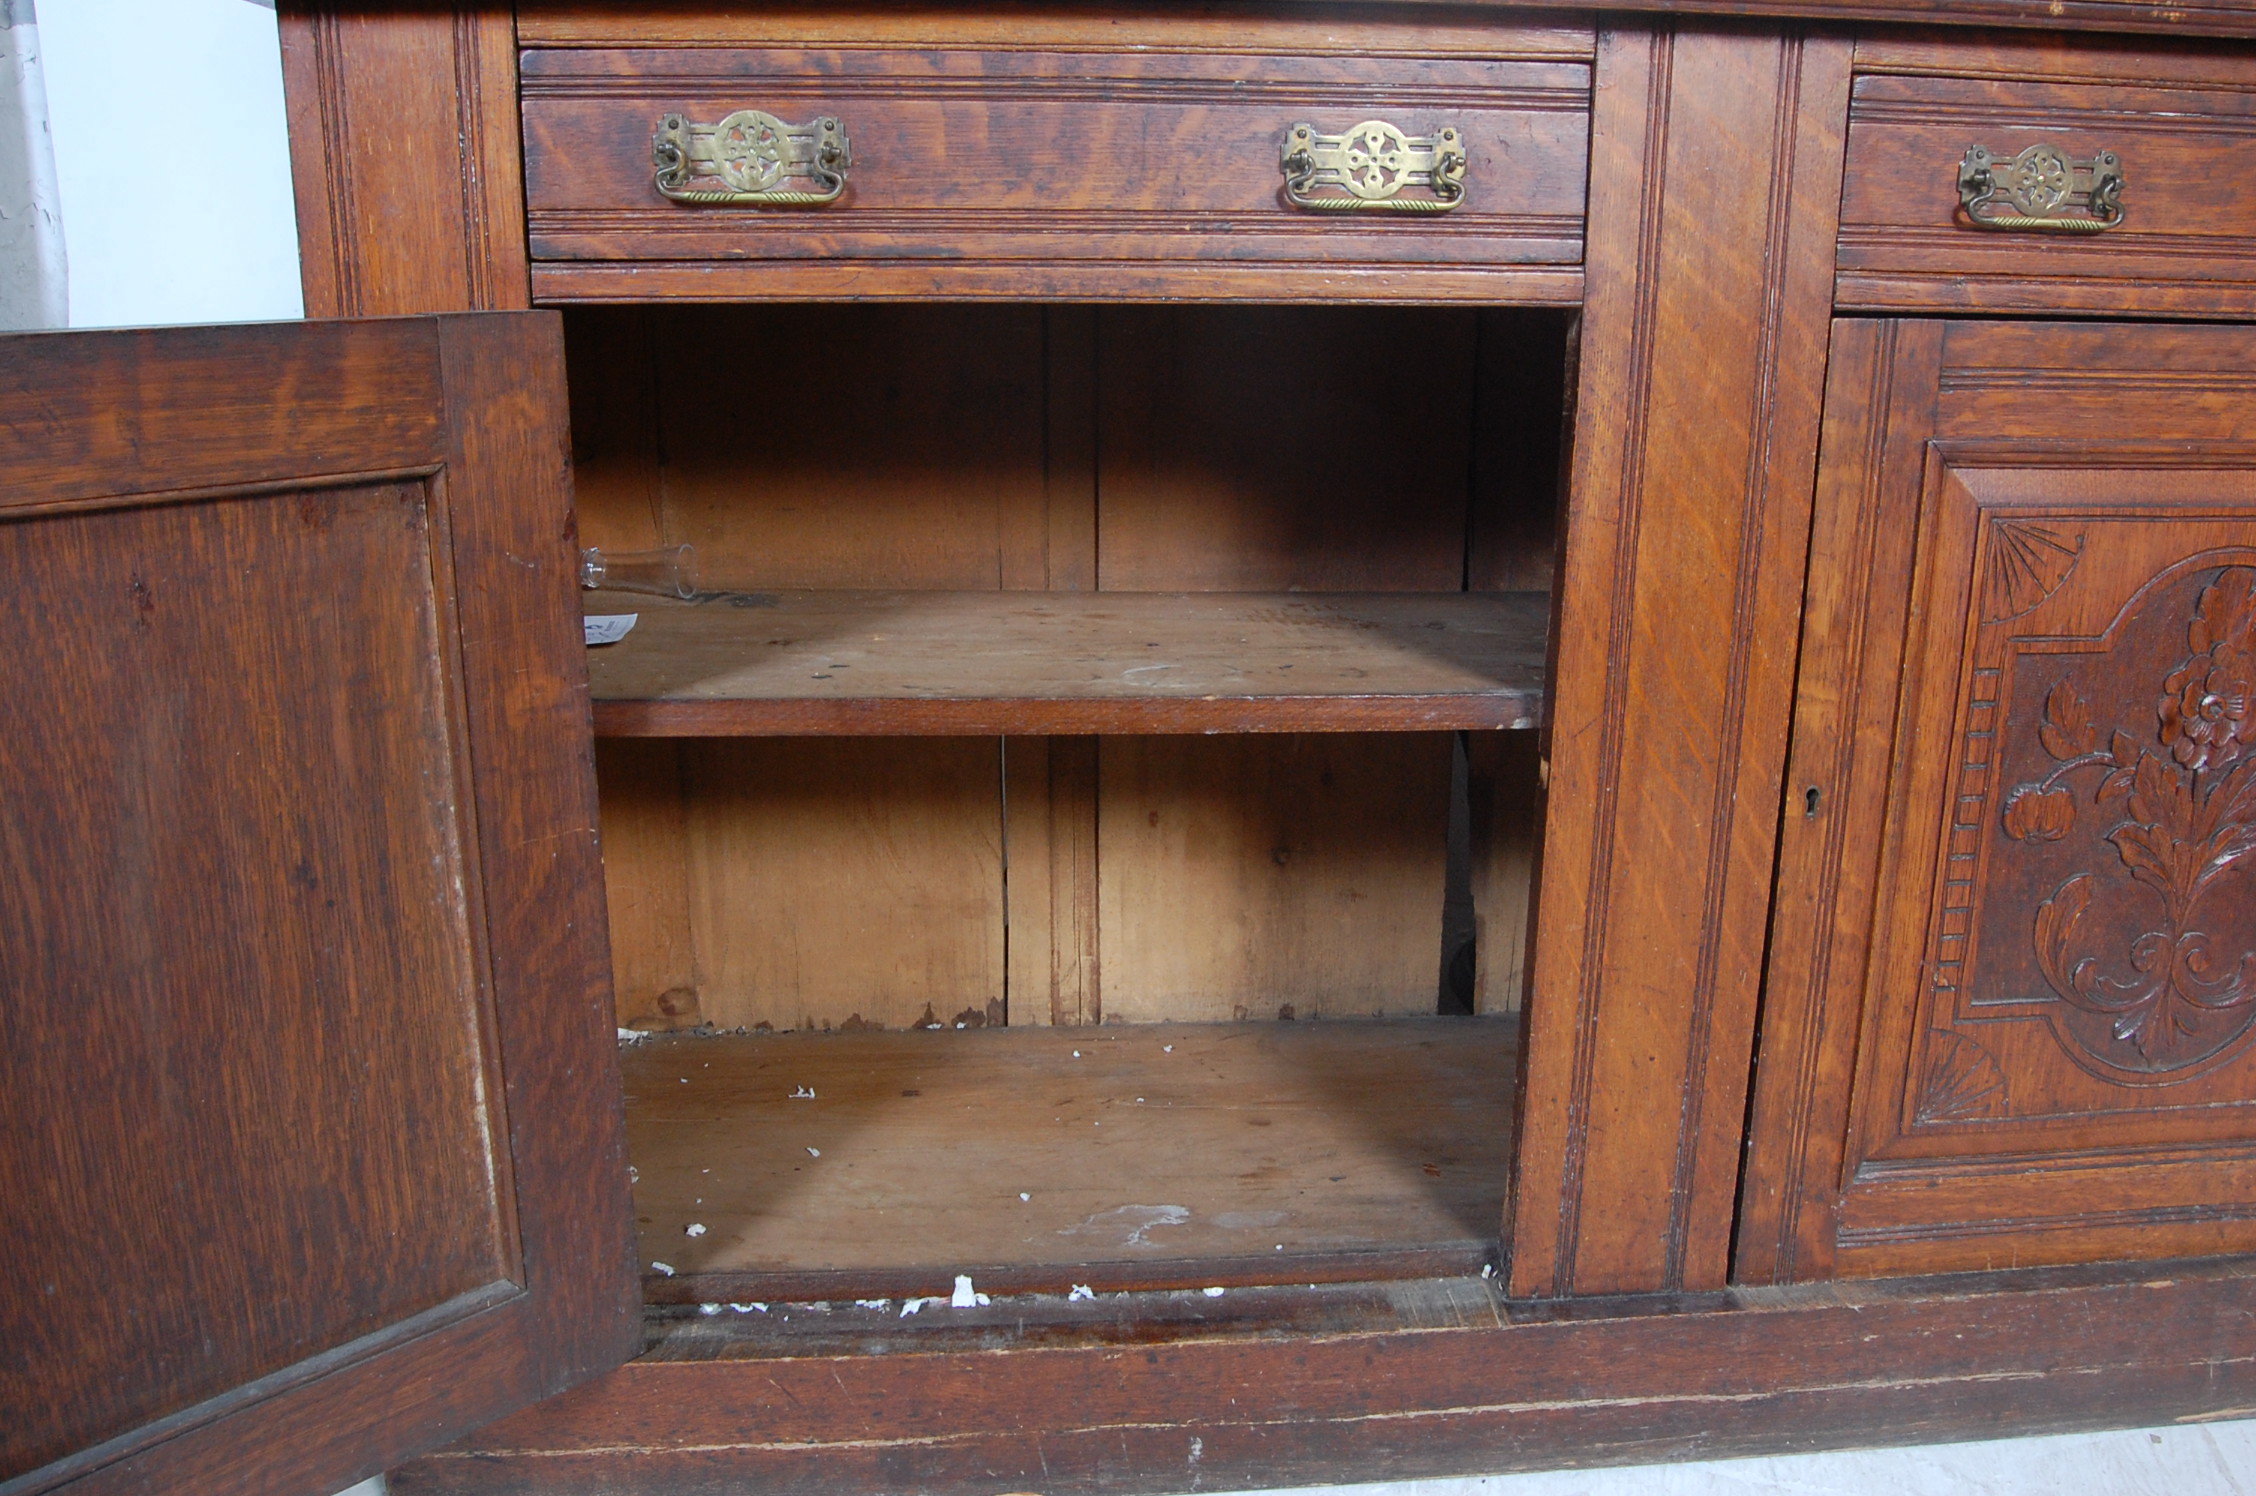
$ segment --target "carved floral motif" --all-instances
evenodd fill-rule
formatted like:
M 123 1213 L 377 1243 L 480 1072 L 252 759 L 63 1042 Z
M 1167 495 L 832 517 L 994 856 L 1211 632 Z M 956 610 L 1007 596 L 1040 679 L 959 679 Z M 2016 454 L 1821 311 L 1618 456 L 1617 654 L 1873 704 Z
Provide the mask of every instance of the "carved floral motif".
M 2019 786 L 2006 797 L 2001 818 L 2006 834 L 2024 843 L 2060 841 L 2074 830 L 2080 798 L 2074 784 L 2084 770 L 2096 770 L 2089 801 L 2096 810 L 2121 805 L 2124 818 L 2105 834 L 2134 882 L 2150 892 L 2160 909 L 2127 949 L 2128 975 L 2110 975 L 2104 953 L 2088 947 L 2083 930 L 2099 888 L 2092 872 L 2076 872 L 2037 908 L 2033 929 L 2039 968 L 2055 995 L 2078 1011 L 2107 1020 L 2094 1047 L 2090 1025 L 2067 1025 L 2064 1032 L 2107 1064 L 2152 1074 L 2188 1069 L 2220 1054 L 2256 1024 L 2256 951 L 2220 955 L 2204 925 L 2204 901 L 2225 876 L 2256 850 L 2256 717 L 2251 714 L 2251 676 L 2256 673 L 2256 568 L 2226 568 L 2203 590 L 2187 633 L 2190 654 L 2169 673 L 2156 700 L 2157 732 L 2146 742 L 2117 727 L 2103 749 L 2089 703 L 2071 676 L 2056 681 L 2046 699 L 2039 740 L 2058 764 L 2044 780 Z

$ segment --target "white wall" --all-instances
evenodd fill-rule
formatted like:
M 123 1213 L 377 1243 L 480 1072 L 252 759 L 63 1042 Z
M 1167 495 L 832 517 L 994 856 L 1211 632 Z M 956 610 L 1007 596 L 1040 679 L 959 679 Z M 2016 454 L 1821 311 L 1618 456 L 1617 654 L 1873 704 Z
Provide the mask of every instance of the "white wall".
M 275 13 L 248 0 L 38 0 L 37 12 L 68 262 L 69 316 L 71 327 L 284 319 L 303 315 Z

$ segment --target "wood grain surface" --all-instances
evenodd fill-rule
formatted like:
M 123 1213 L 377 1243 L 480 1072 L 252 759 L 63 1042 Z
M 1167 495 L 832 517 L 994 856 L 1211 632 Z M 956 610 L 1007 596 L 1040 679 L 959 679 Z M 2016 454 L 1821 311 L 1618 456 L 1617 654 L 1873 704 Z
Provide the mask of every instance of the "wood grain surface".
M 2256 794 L 2232 683 L 2256 626 L 2255 342 L 2245 329 L 1856 322 L 1838 325 L 1794 752 L 1767 1012 L 1738 1273 L 1755 1281 L 2239 1250 L 2256 1245 L 2256 1070 L 2246 1048 L 2256 1010 L 2256 927 L 2239 864 Z
M 628 293 L 640 271 L 706 262 L 721 294 L 757 300 L 819 295 L 847 271 L 859 297 L 946 294 L 952 279 L 1021 273 L 1020 295 L 1061 296 L 1138 282 L 1141 296 L 1216 294 L 1208 263 L 1231 263 L 1277 287 L 1323 287 L 1338 262 L 1409 288 L 1427 264 L 1487 287 L 1489 301 L 1549 299 L 1558 268 L 1578 263 L 1588 123 L 1587 40 L 1505 26 L 1296 26 L 1252 56 L 1233 52 L 1243 33 L 1221 17 L 1181 18 L 1155 27 L 1128 17 L 1052 51 L 1023 31 L 988 49 L 957 40 L 909 49 L 884 44 L 885 19 L 815 46 L 776 37 L 772 24 L 713 24 L 687 46 L 629 34 L 597 46 L 601 25 L 568 26 L 565 45 L 532 45 L 521 55 L 529 221 L 534 258 L 572 271 L 541 282 L 543 300 Z M 705 122 L 751 106 L 792 120 L 839 117 L 856 152 L 844 197 L 825 209 L 795 212 L 666 202 L 651 185 L 650 139 L 660 117 L 678 111 Z M 1341 132 L 1383 105 L 1389 122 L 1414 136 L 1457 127 L 1467 145 L 1469 192 L 1448 215 L 1310 213 L 1285 200 L 1279 158 L 1286 131 L 1301 121 Z M 1503 266 L 1541 266 L 1535 285 L 1518 292 Z M 726 45 L 732 32 L 766 33 L 755 46 Z M 732 260 L 758 273 L 728 275 Z
M 761 593 L 682 608 L 627 594 L 593 593 L 588 607 L 643 616 L 625 642 L 591 651 L 599 733 L 1020 734 L 976 768 L 949 744 L 954 800 L 931 799 L 934 771 L 893 758 L 937 824 L 1008 843 L 993 917 L 1009 920 L 1001 984 L 984 958 L 938 961 L 931 1001 L 950 1014 L 1000 998 L 1012 1022 L 1099 1020 L 1110 948 L 1126 972 L 1165 968 L 1196 1007 L 1165 1014 L 1140 979 L 1121 988 L 1141 1018 L 1271 1012 L 1303 988 L 1362 992 L 1385 1011 L 1432 1002 L 1440 938 L 1422 901 L 1439 885 L 1447 839 L 1437 830 L 1410 856 L 1394 823 L 1353 812 L 1352 782 L 1424 827 L 1447 793 L 1446 754 L 1264 747 L 1230 769 L 1236 803 L 1196 794 L 1218 751 L 1186 740 L 1209 730 L 1291 732 L 1509 725 L 1537 715 L 1543 602 L 1479 589 L 1548 586 L 1553 564 L 1566 319 L 1554 312 L 1391 309 L 878 307 L 580 308 L 568 316 L 584 538 L 618 548 L 691 541 L 707 588 Z M 606 757 L 621 832 L 607 846 L 622 1023 L 676 1027 L 725 1011 L 783 1024 L 905 1019 L 901 973 L 926 970 L 918 951 L 989 949 L 990 935 L 918 927 L 966 903 L 967 868 L 880 783 L 855 780 L 821 741 L 772 739 L 754 766 L 707 745 L 705 778 L 667 770 L 665 751 Z M 1211 885 L 1229 868 L 1270 889 L 1242 910 L 1396 909 L 1404 918 L 1355 915 L 1327 942 L 1339 968 L 1282 947 L 1256 961 L 1236 934 L 1184 943 L 1158 914 L 1105 925 L 1099 884 L 1181 911 L 1174 888 Z M 756 916 L 720 863 L 690 858 L 691 828 L 753 811 L 745 774 L 792 802 L 794 875 L 761 882 Z M 1118 750 L 1144 786 L 1171 783 L 1213 828 L 1195 847 L 1115 812 L 1102 856 L 1097 831 L 1109 789 L 1089 733 L 1181 735 Z M 835 391 L 822 408 L 851 436 L 751 445 L 714 423 L 717 392 L 761 387 Z M 1385 462 L 1350 461 L 1322 443 L 1246 440 L 1246 428 L 1350 430 L 1393 389 L 1433 388 L 1423 432 Z M 860 977 L 805 985 L 744 954 L 757 932 L 851 930 L 872 955 Z M 649 893 L 679 885 L 683 867 L 734 972 L 784 984 L 762 995 L 733 979 L 712 1009 L 696 932 Z M 1156 646 L 1191 659 L 1161 675 L 1225 676 L 1251 685 L 1135 688 Z M 889 890 L 913 919 L 841 914 L 841 890 Z M 1296 842 L 1328 849 L 1280 873 L 1272 853 Z M 1534 791 L 1524 766 L 1503 813 L 1523 815 Z M 1415 594 L 1347 599 L 1292 590 L 1328 587 Z M 1320 692 L 1291 683 L 1316 665 L 1332 673 Z M 1201 975 L 1181 968 L 1193 948 L 1221 963 Z M 1285 814 L 1312 816 L 1305 834 L 1278 829 Z
M 2248 57 L 2215 50 L 2088 44 L 2066 49 L 2050 38 L 1996 36 L 1972 39 L 1885 35 L 1858 41 L 1842 199 L 1837 300 L 1843 309 L 2236 317 L 2256 315 L 2256 186 L 2238 169 L 2256 127 Z M 1958 209 L 1957 161 L 1977 142 L 2004 159 L 2039 141 L 2056 145 L 2077 159 L 2112 150 L 2123 162 L 2125 218 L 2119 226 L 2093 235 L 1992 231 L 1970 227 Z
M 1291 1280 L 1309 1270 L 1299 1260 L 1362 1254 L 1364 1273 L 1408 1273 L 1443 1250 L 1474 1268 L 1493 1247 L 1510 1147 L 1514 1025 L 1489 1020 L 1428 1018 L 1396 1021 L 1133 1025 L 1091 1030 L 1035 1029 L 859 1032 L 648 1039 L 622 1053 L 646 1292 L 663 1301 L 948 1294 L 959 1271 L 983 1285 L 1065 1289 L 1076 1283 L 1206 1286 L 1210 1271 Z
M 1536 1306 L 1464 1306 L 1461 1319 L 1385 1329 L 1343 1313 L 1328 1334 L 1271 1330 L 1257 1316 L 1236 1335 L 1205 1325 L 1121 1344 L 1096 1336 L 1051 1348 L 995 1326 L 974 1349 L 865 1332 L 847 1352 L 690 1361 L 646 1359 L 391 1476 L 401 1493 L 721 1493 L 747 1482 L 814 1491 L 1070 1489 L 1135 1495 L 1205 1487 L 1258 1489 L 1646 1462 L 2237 1417 L 2256 1394 L 2256 1330 L 2245 1263 L 2180 1263 L 2169 1267 L 1905 1280 Z
M 0 1313 L 12 1353 L 0 1363 L 0 1475 L 13 1490 L 334 1489 L 616 1363 L 633 1333 L 620 1128 L 609 1030 L 582 664 L 575 639 L 557 319 L 547 315 L 11 337 L 0 350 L 0 567 L 11 719 L 0 842 L 25 870 L 0 903 L 0 1108 L 11 1145 L 0 1152 Z
M 478 0 L 442 5 L 375 7 L 324 0 L 282 0 L 279 22 L 305 310 L 312 318 L 523 308 L 530 305 L 512 6 Z
M 1550 726 L 1550 775 L 1511 1284 L 1520 1295 L 1718 1286 L 1725 1280 L 1776 830 L 1831 291 L 1835 226 L 1831 200 L 1800 185 L 1838 175 L 1849 80 L 1846 42 L 1685 26 L 1601 36 L 1590 257 Z
M 967 1008 L 1002 1021 L 1005 925 L 1000 756 L 995 738 L 826 740 L 793 739 L 696 739 L 681 746 L 700 1015 L 718 1026 L 810 1027 L 861 1022 L 903 1027 L 929 1010 L 950 1017 Z
M 1352 1017 L 1435 1013 L 1438 1005 L 1451 744 L 1445 733 L 1103 738 L 1099 752 L 1098 883 L 1106 1021 Z
M 583 604 L 591 613 L 634 612 L 640 620 L 624 640 L 588 652 L 598 735 L 1106 733 L 1534 727 L 1542 707 L 1548 594 L 786 592 L 733 594 L 688 603 L 598 590 Z

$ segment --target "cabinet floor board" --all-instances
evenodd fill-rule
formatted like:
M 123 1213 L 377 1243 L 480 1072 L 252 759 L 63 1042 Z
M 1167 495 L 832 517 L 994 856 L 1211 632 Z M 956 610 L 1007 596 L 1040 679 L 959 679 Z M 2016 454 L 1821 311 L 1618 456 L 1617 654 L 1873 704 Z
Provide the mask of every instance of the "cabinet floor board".
M 590 680 L 598 736 L 702 736 L 812 734 L 1042 734 L 1534 728 L 1543 713 L 1547 593 L 1069 593 L 834 590 L 711 594 L 692 602 L 590 593 L 589 613 L 638 613 L 639 623 L 620 643 L 590 649 Z
M 986 1289 L 1191 1286 L 1472 1272 L 1494 1253 L 1511 1149 L 1517 1023 L 1504 1019 L 1420 1019 L 663 1037 L 632 1044 L 622 1056 L 646 1293 L 653 1303 L 948 1294 L 959 1272 Z

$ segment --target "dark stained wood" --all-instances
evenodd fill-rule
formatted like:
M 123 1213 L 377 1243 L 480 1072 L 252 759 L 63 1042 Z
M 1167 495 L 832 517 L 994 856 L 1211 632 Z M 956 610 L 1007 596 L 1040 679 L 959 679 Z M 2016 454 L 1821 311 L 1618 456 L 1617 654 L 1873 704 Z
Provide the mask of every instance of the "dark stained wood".
M 873 267 L 863 262 L 794 261 L 790 271 L 796 297 L 811 301 L 902 301 L 1019 302 L 1029 297 L 1075 302 L 1254 301 L 1322 300 L 1334 304 L 1399 304 L 1408 300 L 1483 304 L 1572 307 L 1582 298 L 1583 276 L 1578 268 L 1537 266 L 1465 271 L 1443 266 L 1397 269 L 1325 262 L 1285 269 L 1212 262 L 1011 262 L 997 267 L 936 258 Z M 760 299 L 775 289 L 775 268 L 764 262 L 541 262 L 534 267 L 534 304 L 565 307 L 654 301 L 731 304 Z
M 1800 186 L 1837 173 L 1849 77 L 1845 42 L 1685 28 L 1601 36 L 1590 260 L 1549 736 L 1550 775 L 1510 1281 L 1516 1295 L 1717 1287 L 1725 1275 L 1773 849 L 1832 277 L 1832 205 Z
M 1016 1350 L 999 1334 L 976 1350 L 680 1362 L 645 1359 L 391 1476 L 398 1492 L 703 1493 L 758 1487 L 812 1491 L 1065 1489 L 1133 1493 L 1471 1475 L 1559 1465 L 1600 1465 L 2241 1416 L 2256 1396 L 2256 1331 L 2245 1264 L 2176 1264 L 2165 1270 L 1891 1282 L 1558 1306 L 1553 1317 L 1508 1308 L 1502 1325 L 1282 1337 L 1205 1333 L 1137 1343 Z
M 1826 428 L 1822 509 L 1782 847 L 1781 885 L 1739 1274 L 1757 1280 L 2247 1250 L 2256 1246 L 2256 909 L 2241 861 L 2256 832 L 2256 721 L 2243 680 L 2256 647 L 2256 339 L 2246 329 L 1841 323 Z
M 22 870 L 0 910 L 3 1132 L 0 1314 L 8 1316 L 0 1474 L 14 1489 L 335 1488 L 616 1363 L 633 1337 L 619 1112 L 603 1100 L 613 1071 L 573 573 L 556 320 L 530 317 L 12 337 L 0 349 L 0 608 L 15 643 L 0 671 L 11 707 L 0 840 Z
M 380 7 L 335 0 L 281 0 L 280 29 L 306 311 L 311 318 L 520 308 L 530 305 L 516 93 L 517 73 L 512 6 L 479 0 Z
M 1451 1276 L 1307 1281 L 1282 1285 L 1217 1281 L 1193 1289 L 1101 1290 L 1088 1294 L 1020 1292 L 992 1295 L 990 1304 L 900 1315 L 901 1300 L 807 1300 L 737 1301 L 710 1315 L 693 1303 L 654 1305 L 646 1312 L 644 1360 L 703 1361 L 852 1353 L 870 1345 L 925 1354 L 972 1349 L 1141 1345 L 1179 1336 L 1328 1335 L 1503 1325 L 1509 1315 L 1491 1276 L 1477 1276 L 1451 1265 Z M 1395 1271 L 1398 1258 L 1364 1264 Z M 1210 1286 L 1225 1286 L 1223 1295 L 1206 1294 Z M 1296 1270 L 1312 1260 L 1301 1255 Z
M 1931 34 L 1863 39 L 1858 43 L 1841 214 L 1837 302 L 1845 309 L 2052 312 L 2248 318 L 2256 312 L 2256 185 L 2241 168 L 2256 130 L 2251 58 L 2230 52 L 2102 45 L 2053 37 L 1940 37 Z M 1958 211 L 1957 163 L 1972 143 L 2006 156 L 2042 140 L 2078 157 L 2112 149 L 2124 161 L 2126 217 L 2121 226 L 2096 235 L 2000 232 L 1967 227 Z
M 827 1298 L 947 1294 L 959 1272 L 985 1290 L 1182 1285 L 1339 1276 L 1350 1258 L 1362 1272 L 1413 1275 L 1439 1257 L 1468 1272 L 1496 1250 L 1493 1236 L 1509 1161 L 1515 1025 L 1465 1018 L 989 1029 L 979 1012 L 934 1017 L 941 1030 L 652 1038 L 622 1053 L 646 1297 L 661 1303 L 798 1298 L 816 1281 Z
M 717 20 L 739 40 L 784 39 L 804 44 L 876 37 L 898 46 L 1007 45 L 1016 37 L 1064 47 L 1101 35 L 1115 17 L 1126 14 L 1155 29 L 1173 23 L 1192 29 L 1217 18 L 1282 32 L 1310 18 L 1307 0 L 1205 0 L 1195 5 L 1060 4 L 1055 0 L 1002 0 L 970 13 L 948 3 L 890 3 L 846 11 L 787 5 L 764 8 L 758 15 L 774 18 L 764 27 L 752 14 L 708 5 L 677 5 L 627 28 L 603 22 L 617 11 L 607 0 L 548 0 L 526 12 L 520 26 L 526 42 L 559 43 L 626 36 L 681 43 L 711 34 Z M 2187 37 L 2256 36 L 2256 4 L 2248 0 L 2204 0 L 2192 5 L 2163 5 L 2154 0 L 1746 0 L 1635 0 L 1616 9 L 1636 15 L 1729 16 L 1773 22 L 1816 21 L 2015 28 L 2056 33 L 2126 32 Z M 1559 7 L 1547 0 L 1368 0 L 1318 9 L 1334 33 L 1357 21 L 1447 20 L 1459 27 L 1507 22 L 1524 36 L 1543 28 L 1556 55 L 1592 55 L 1589 29 L 1560 23 Z
M 588 652 L 598 735 L 661 735 L 1212 732 L 1534 727 L 1542 707 L 1547 594 L 815 592 L 733 594 L 695 603 L 597 591 L 584 604 L 591 613 L 633 612 L 639 621 L 623 641 Z
M 826 295 L 848 271 L 857 297 L 933 294 L 933 258 L 970 277 L 1025 267 L 1016 295 L 1074 296 L 1133 275 L 1146 295 L 1216 293 L 1207 264 L 1229 262 L 1276 285 L 1321 294 L 1331 263 L 1357 264 L 1385 290 L 1414 287 L 1423 263 L 1479 272 L 1515 265 L 1571 266 L 1578 262 L 1588 124 L 1588 39 L 1437 15 L 1420 24 L 1284 25 L 1257 56 L 1242 54 L 1243 30 L 1222 17 L 1080 28 L 1068 51 L 1016 33 L 990 51 L 961 40 L 907 50 L 830 24 L 825 46 L 778 38 L 774 18 L 700 17 L 693 45 L 660 46 L 635 23 L 579 14 L 561 44 L 530 46 L 522 56 L 528 214 L 533 257 L 543 265 L 616 265 L 610 273 L 541 280 L 542 300 L 582 296 L 590 286 L 628 295 L 640 268 L 739 260 L 758 273 L 716 276 L 716 293 L 754 300 Z M 660 117 L 676 111 L 705 122 L 751 106 L 790 120 L 839 117 L 857 154 L 839 202 L 798 212 L 669 203 L 652 187 L 651 136 Z M 1459 127 L 1469 156 L 1467 200 L 1449 215 L 1323 214 L 1285 201 L 1278 157 L 1285 131 L 1302 120 L 1340 131 L 1370 116 L 1382 100 L 1390 122 L 1415 135 Z M 1547 299 L 1554 274 L 1517 296 L 1507 275 L 1470 276 L 1492 300 Z

